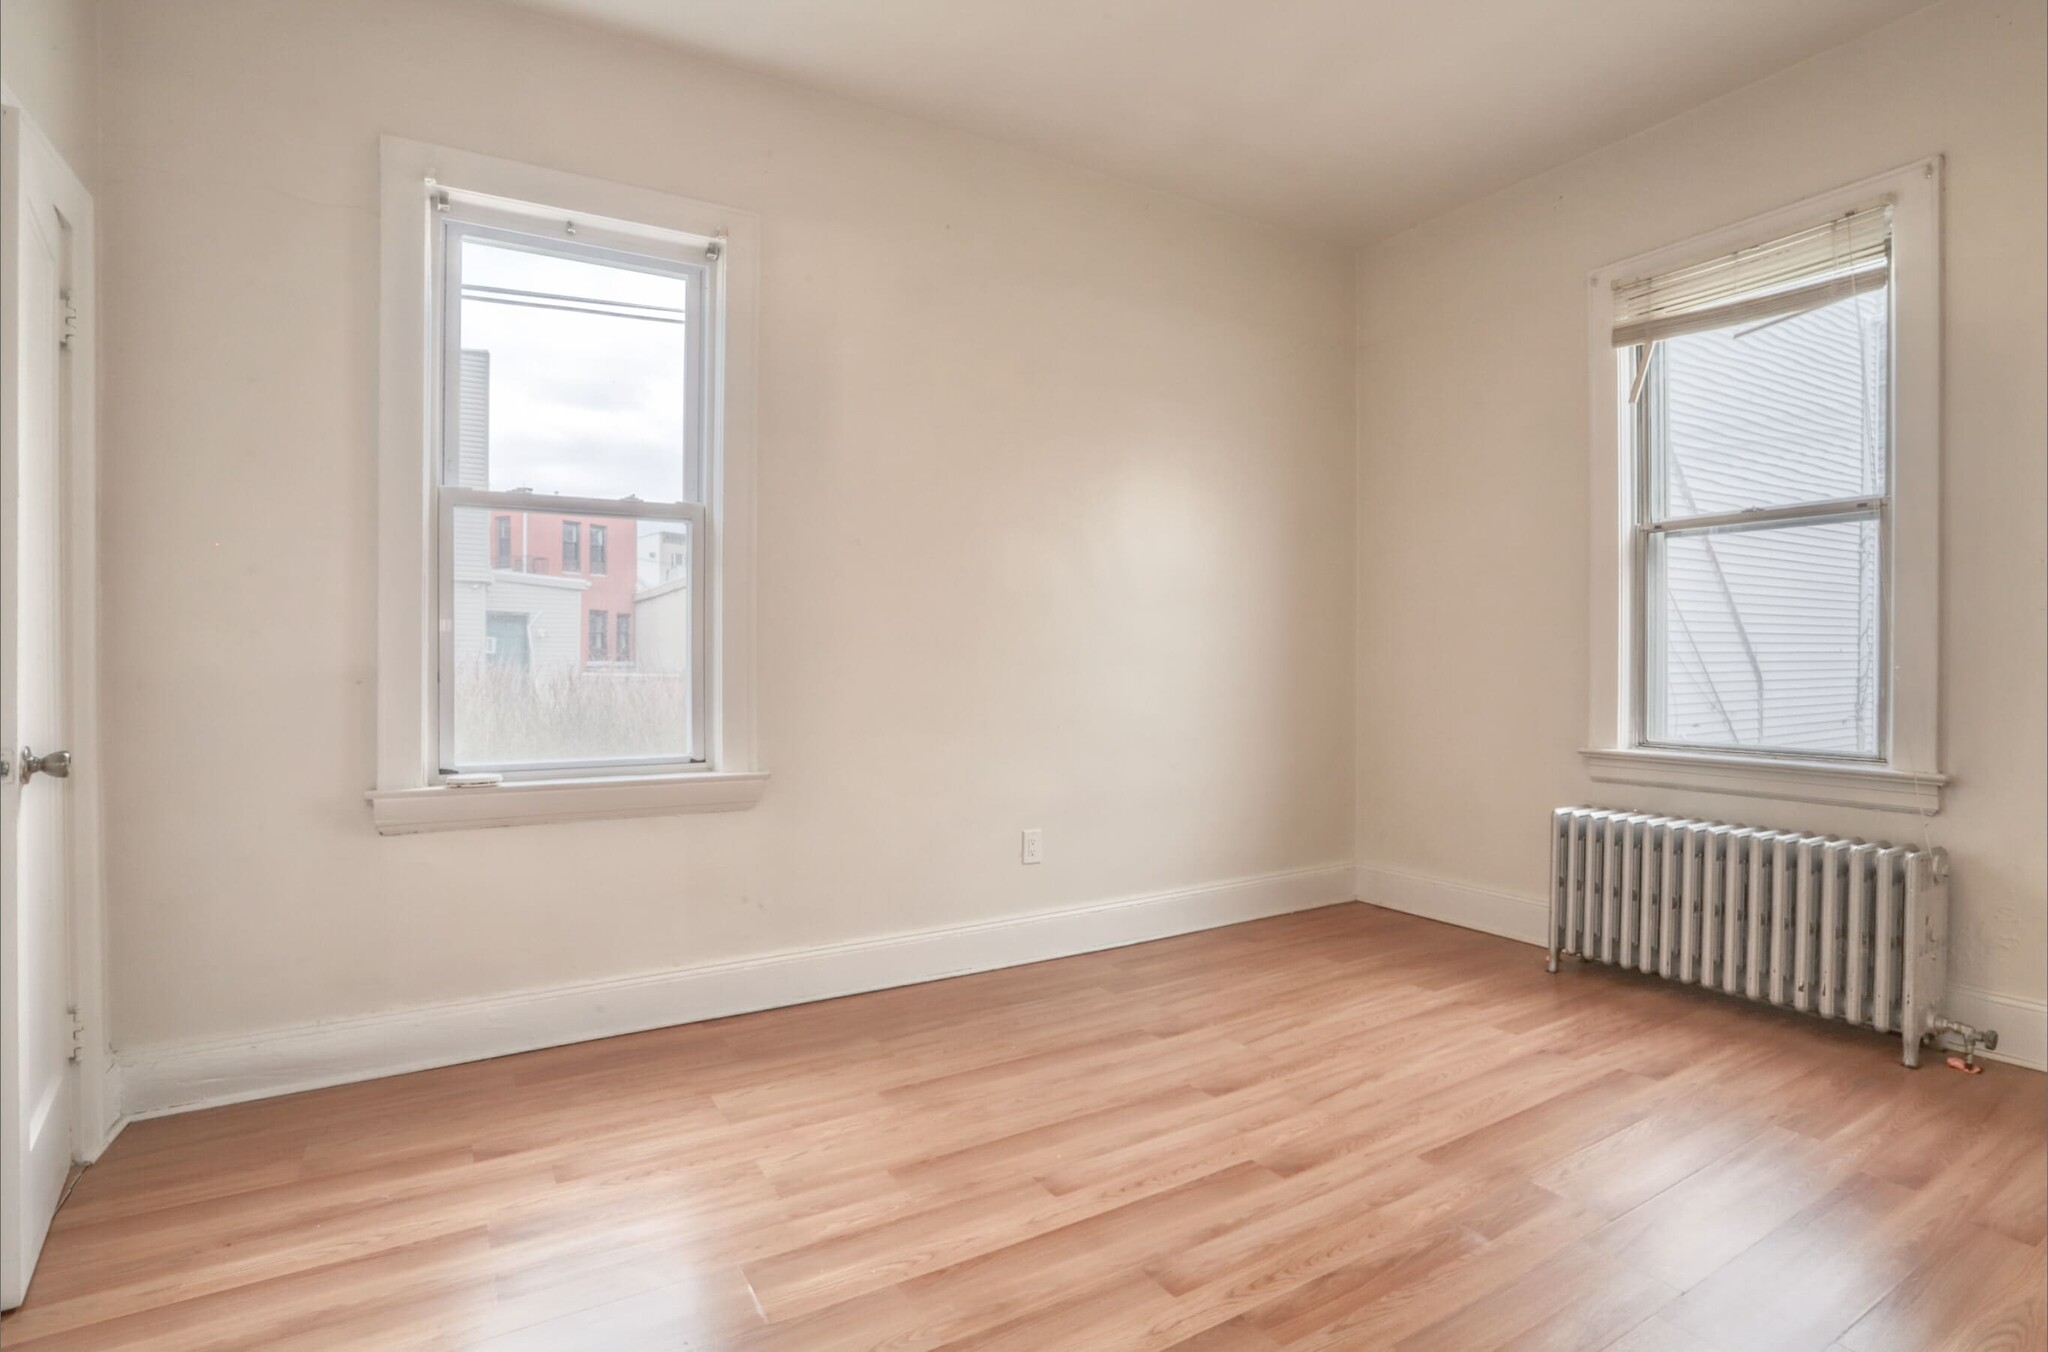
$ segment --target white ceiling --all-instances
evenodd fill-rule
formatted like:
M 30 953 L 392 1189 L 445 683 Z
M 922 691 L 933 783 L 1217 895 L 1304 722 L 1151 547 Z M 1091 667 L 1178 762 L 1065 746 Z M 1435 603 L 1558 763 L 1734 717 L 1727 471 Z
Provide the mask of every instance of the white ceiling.
M 1919 8 L 1929 0 L 519 0 L 569 18 L 659 38 L 710 57 L 1045 152 L 1073 163 L 1339 239 L 1375 239 L 1636 131 Z

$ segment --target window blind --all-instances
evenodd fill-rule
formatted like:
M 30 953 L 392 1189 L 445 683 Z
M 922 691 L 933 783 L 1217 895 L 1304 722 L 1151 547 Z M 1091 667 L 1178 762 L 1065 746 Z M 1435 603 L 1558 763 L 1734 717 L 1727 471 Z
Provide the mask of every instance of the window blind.
M 1891 206 L 1887 203 L 1856 211 L 1789 236 L 1658 275 L 1615 284 L 1613 344 L 1625 347 L 1681 334 L 1795 313 L 1887 284 L 1891 239 Z

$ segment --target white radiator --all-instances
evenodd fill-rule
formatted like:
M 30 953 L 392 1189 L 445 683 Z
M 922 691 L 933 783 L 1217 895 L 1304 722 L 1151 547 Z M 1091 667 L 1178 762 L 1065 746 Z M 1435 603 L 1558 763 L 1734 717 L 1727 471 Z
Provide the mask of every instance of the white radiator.
M 1575 956 L 1901 1036 L 1904 1064 L 1917 1067 L 1922 1042 L 1939 1032 L 1955 1033 L 1968 1048 L 1996 1046 L 1996 1032 L 1972 1029 L 1941 1016 L 1947 961 L 1948 896 L 1946 852 L 1623 811 L 1568 807 L 1553 814 L 1549 965 L 1556 972 L 1560 956 Z

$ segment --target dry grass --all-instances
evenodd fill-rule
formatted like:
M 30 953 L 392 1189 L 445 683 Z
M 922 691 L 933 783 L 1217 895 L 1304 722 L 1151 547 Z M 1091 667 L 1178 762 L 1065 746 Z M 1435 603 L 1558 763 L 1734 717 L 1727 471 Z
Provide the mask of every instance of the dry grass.
M 690 693 L 687 675 L 572 670 L 536 673 L 478 663 L 458 675 L 455 705 L 455 746 L 457 763 L 473 765 L 544 761 L 686 756 L 690 745 Z

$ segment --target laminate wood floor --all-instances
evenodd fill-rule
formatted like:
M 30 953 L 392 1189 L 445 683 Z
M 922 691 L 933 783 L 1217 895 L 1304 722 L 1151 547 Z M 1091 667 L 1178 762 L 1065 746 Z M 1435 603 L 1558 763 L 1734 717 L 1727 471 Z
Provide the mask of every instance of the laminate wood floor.
M 1899 1066 L 1894 1041 L 1591 967 L 1548 976 L 1535 949 L 1355 904 L 1021 968 L 348 1086 L 131 1125 L 63 1206 L 26 1305 L 0 1327 L 12 1349 L 745 1349 L 1372 1349 L 1603 1348 L 1621 1352 L 1870 1352 L 2044 1348 L 2044 1219 L 2048 1210 L 2043 1076 L 1997 1064 L 1980 1076 Z

